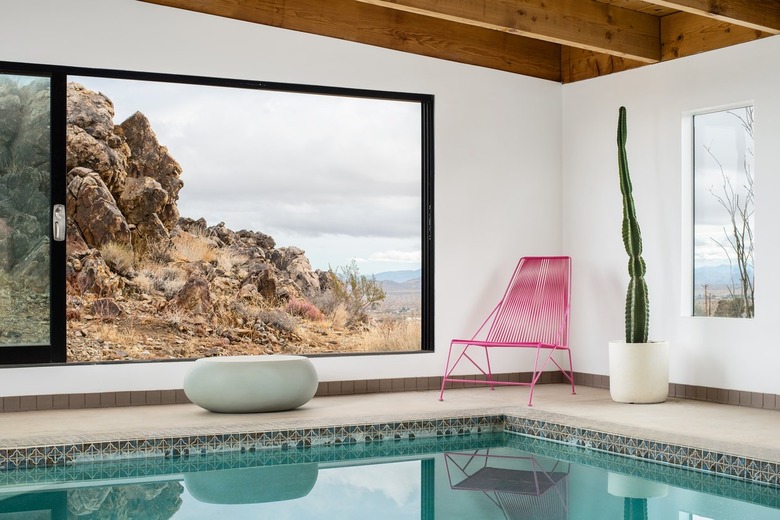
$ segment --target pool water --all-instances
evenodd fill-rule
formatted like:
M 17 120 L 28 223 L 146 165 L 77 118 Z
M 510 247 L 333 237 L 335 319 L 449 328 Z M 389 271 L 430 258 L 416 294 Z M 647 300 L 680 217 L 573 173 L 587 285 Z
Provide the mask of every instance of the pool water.
M 340 519 L 347 520 L 452 519 L 599 520 L 603 519 L 692 520 L 776 520 L 780 518 L 780 489 L 641 461 L 507 433 L 485 434 L 284 450 L 278 449 L 180 457 L 76 464 L 64 467 L 0 472 L 0 520 L 89 519 Z

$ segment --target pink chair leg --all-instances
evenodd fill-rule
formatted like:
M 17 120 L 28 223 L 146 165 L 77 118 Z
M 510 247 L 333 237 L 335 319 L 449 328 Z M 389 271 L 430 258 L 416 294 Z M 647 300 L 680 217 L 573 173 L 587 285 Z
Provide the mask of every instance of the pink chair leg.
M 571 354 L 571 350 L 568 350 L 569 365 L 570 369 L 569 372 L 571 384 L 572 392 L 573 395 L 576 395 L 573 373 L 573 368 Z
M 449 347 L 446 364 L 445 367 L 445 371 L 442 379 L 442 383 L 439 397 L 439 401 L 443 401 L 443 395 L 445 388 L 446 382 L 449 375 L 450 370 L 450 362 L 452 351 L 453 344 L 451 343 Z
M 490 380 L 490 386 L 491 390 L 495 390 L 495 386 L 493 383 L 492 371 L 491 366 L 489 355 L 487 347 L 484 347 L 487 367 L 487 373 L 486 375 L 489 382 Z
M 534 369 L 530 386 L 530 390 L 529 397 L 528 406 L 532 406 L 533 395 L 537 378 L 539 357 L 541 349 L 537 347 L 536 355 L 535 358 Z

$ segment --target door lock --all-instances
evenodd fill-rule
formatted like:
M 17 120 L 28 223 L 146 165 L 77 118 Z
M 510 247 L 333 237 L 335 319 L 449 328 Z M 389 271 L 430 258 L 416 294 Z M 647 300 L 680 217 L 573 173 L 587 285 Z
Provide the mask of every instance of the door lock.
M 65 239 L 66 221 L 65 206 L 62 204 L 55 204 L 53 207 L 53 241 L 64 241 Z

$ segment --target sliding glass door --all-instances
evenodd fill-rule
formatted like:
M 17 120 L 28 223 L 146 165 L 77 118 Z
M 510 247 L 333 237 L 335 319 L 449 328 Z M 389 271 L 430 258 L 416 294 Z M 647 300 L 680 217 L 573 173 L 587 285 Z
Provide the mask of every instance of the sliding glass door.
M 0 72 L 0 364 L 64 361 L 64 348 L 51 348 L 55 344 L 65 345 L 58 337 L 64 329 L 63 318 L 52 311 L 52 296 L 57 290 L 62 278 L 52 266 L 64 247 L 65 225 L 65 211 L 60 196 L 55 196 L 60 183 L 54 181 L 52 172 L 57 171 L 52 150 L 58 138 L 52 134 L 53 121 L 56 117 L 52 104 L 53 86 L 56 82 L 52 76 L 23 73 Z

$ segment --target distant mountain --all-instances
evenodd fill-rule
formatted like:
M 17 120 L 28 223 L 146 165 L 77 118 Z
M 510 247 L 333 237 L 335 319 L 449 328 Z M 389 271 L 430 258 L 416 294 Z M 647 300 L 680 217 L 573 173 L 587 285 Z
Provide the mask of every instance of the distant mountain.
M 697 285 L 709 284 L 714 285 L 730 285 L 733 281 L 739 284 L 739 272 L 736 266 L 731 267 L 728 265 L 720 265 L 718 266 L 706 266 L 695 269 L 694 276 L 694 283 Z
M 381 272 L 374 275 L 377 281 L 383 282 L 387 281 L 399 283 L 402 283 L 421 278 L 422 274 L 422 269 L 415 270 L 404 270 Z

